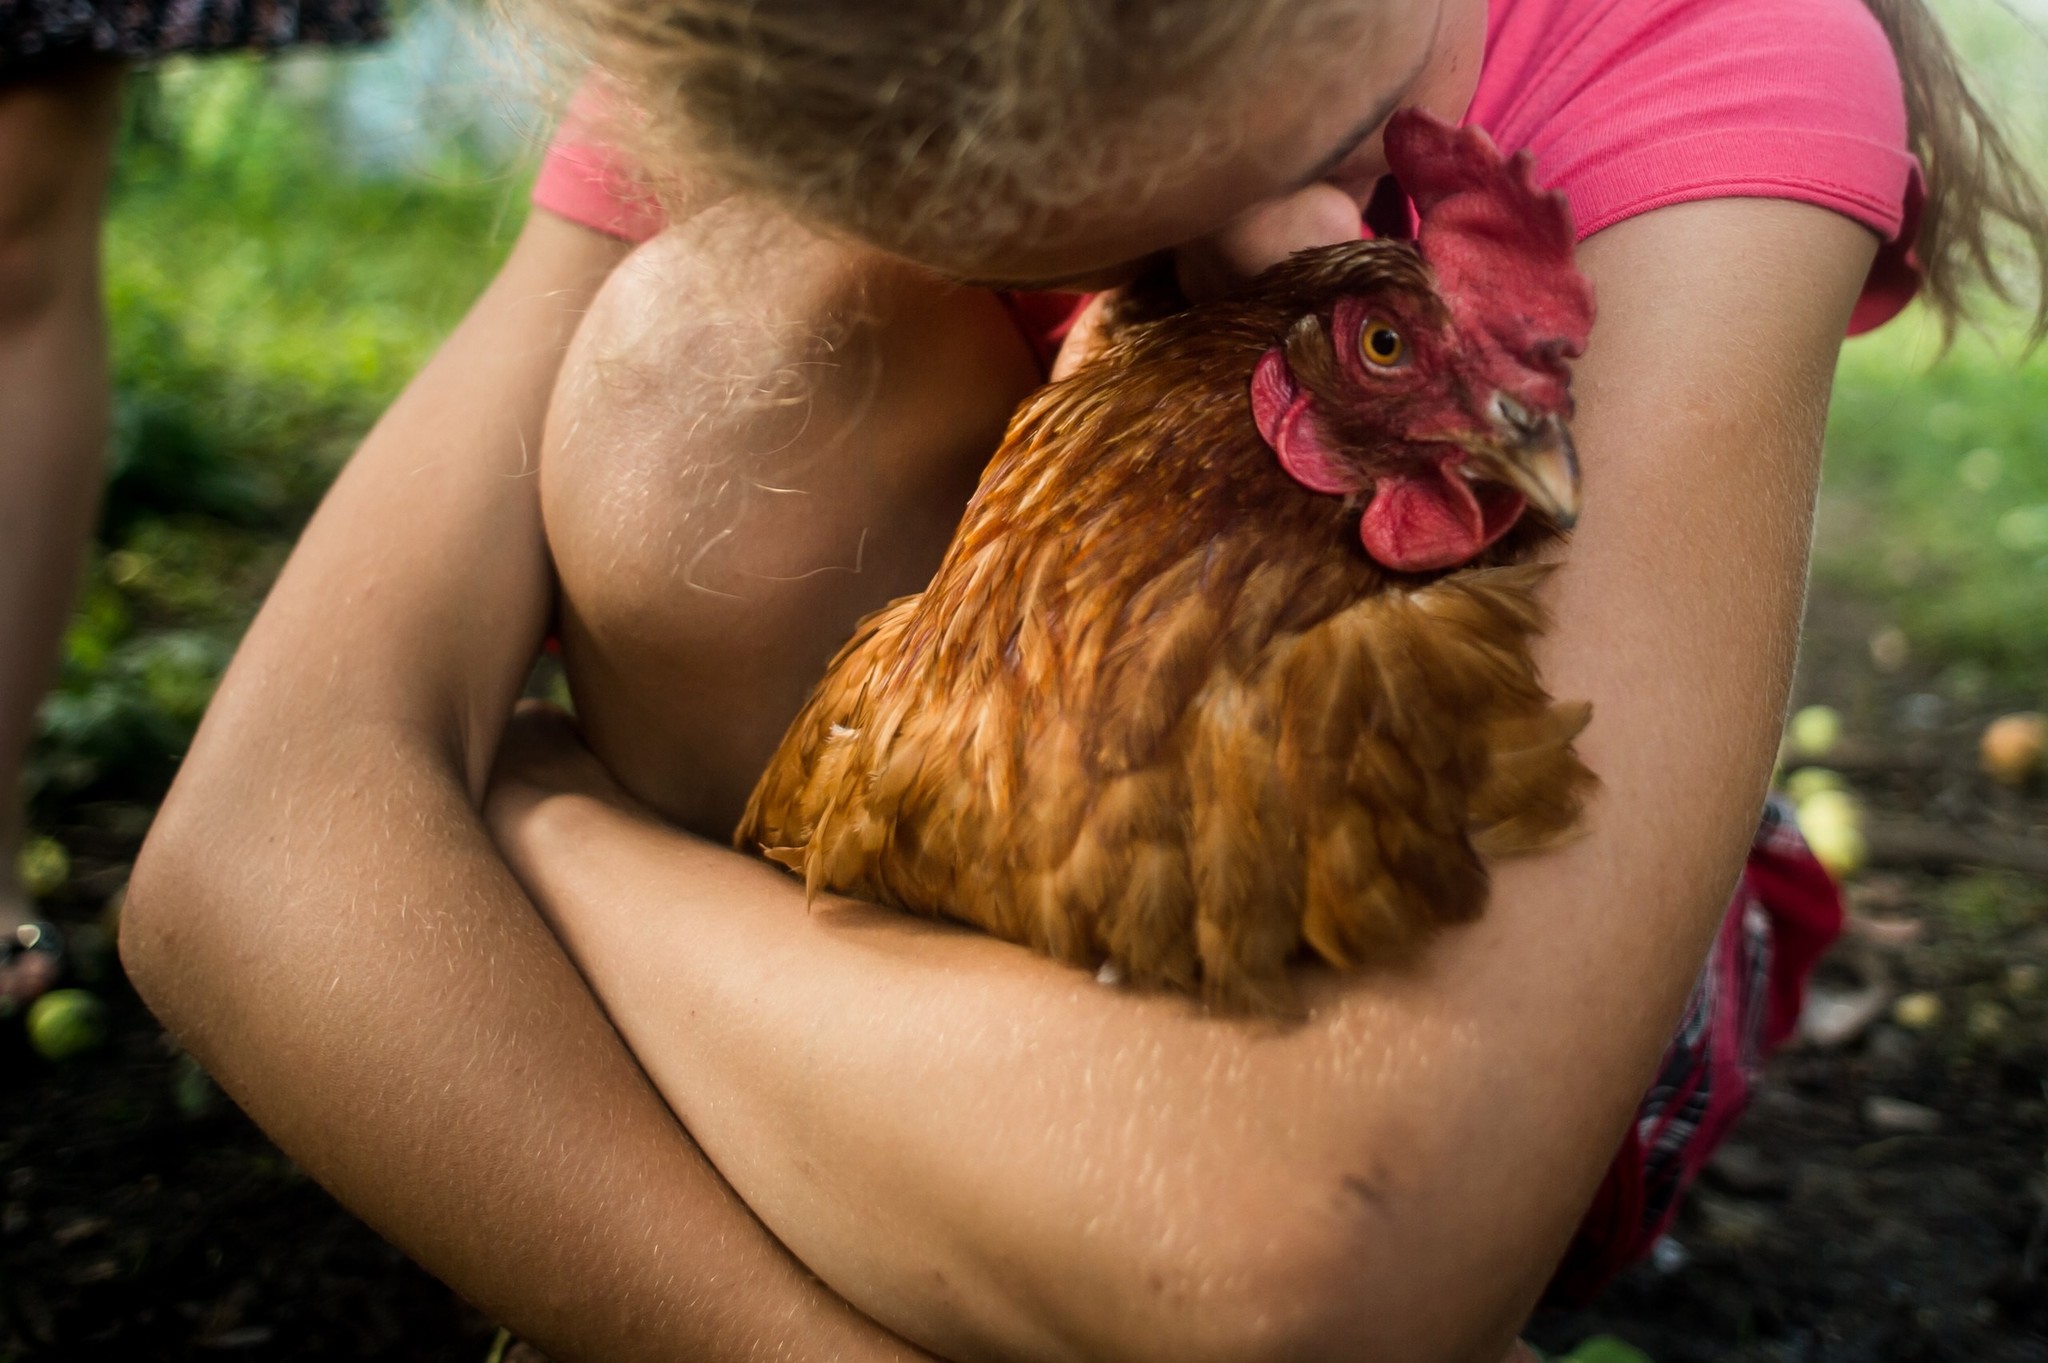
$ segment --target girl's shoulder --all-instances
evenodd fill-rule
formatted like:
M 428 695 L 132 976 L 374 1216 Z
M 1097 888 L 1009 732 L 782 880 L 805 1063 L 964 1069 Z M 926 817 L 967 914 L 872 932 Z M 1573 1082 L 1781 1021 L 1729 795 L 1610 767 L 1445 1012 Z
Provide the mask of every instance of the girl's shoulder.
M 1904 92 L 1897 63 L 1883 30 L 1861 0 L 1492 0 L 1485 60 L 1468 121 L 1486 128 L 1506 150 L 1527 149 L 1535 159 L 1538 179 L 1562 190 L 1571 201 L 1582 237 L 1654 208 L 1709 198 L 1762 197 L 1804 200 L 1868 225 L 1885 242 L 1851 329 L 1860 331 L 1888 319 L 1913 295 L 1919 272 L 1910 250 L 1923 191 L 1919 166 L 1908 147 Z

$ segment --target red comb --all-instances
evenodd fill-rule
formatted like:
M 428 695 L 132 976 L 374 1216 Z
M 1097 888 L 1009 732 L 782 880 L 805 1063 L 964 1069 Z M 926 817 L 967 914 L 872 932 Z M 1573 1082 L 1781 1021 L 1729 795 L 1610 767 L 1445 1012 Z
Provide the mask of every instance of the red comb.
M 1419 217 L 1418 248 L 1436 275 L 1440 292 L 1463 322 L 1479 323 L 1506 350 L 1523 358 L 1550 352 L 1566 358 L 1582 353 L 1593 318 L 1592 290 L 1573 265 L 1574 228 L 1564 196 L 1537 187 L 1527 151 L 1505 159 L 1482 129 L 1451 126 L 1418 109 L 1405 109 L 1393 115 L 1384 137 L 1389 168 L 1415 205 Z

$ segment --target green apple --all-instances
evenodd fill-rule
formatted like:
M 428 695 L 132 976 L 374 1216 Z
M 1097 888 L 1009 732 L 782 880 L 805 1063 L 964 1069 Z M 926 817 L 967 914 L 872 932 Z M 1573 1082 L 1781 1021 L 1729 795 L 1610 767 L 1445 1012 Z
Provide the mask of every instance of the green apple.
M 1867 859 L 1868 849 L 1862 826 L 1862 813 L 1854 798 L 1845 791 L 1824 789 L 1815 792 L 1797 805 L 1797 822 L 1810 847 L 1829 872 L 1839 880 L 1847 878 L 1861 869 Z
M 108 1034 L 107 1009 L 97 997 L 84 989 L 68 988 L 51 991 L 35 1001 L 29 1008 L 25 1023 L 28 1038 L 36 1050 L 48 1060 L 61 1061 L 95 1048 L 104 1042 Z
M 35 838 L 22 847 L 17 857 L 17 872 L 23 887 L 32 897 L 41 898 L 52 894 L 63 887 L 71 875 L 68 855 L 62 844 L 51 838 Z
M 1787 730 L 1788 746 L 1794 755 L 1814 759 L 1823 758 L 1834 749 L 1842 736 L 1843 722 L 1840 713 L 1828 705 L 1810 705 L 1799 710 L 1792 717 Z

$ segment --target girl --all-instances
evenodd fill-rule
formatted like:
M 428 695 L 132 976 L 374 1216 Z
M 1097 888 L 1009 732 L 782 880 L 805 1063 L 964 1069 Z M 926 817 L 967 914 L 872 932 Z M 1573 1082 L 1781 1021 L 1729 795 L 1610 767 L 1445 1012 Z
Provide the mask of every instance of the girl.
M 1791 670 L 1823 413 L 1841 334 L 1897 310 L 1922 263 L 1947 307 L 1999 218 L 2042 232 L 2038 200 L 1989 133 L 1924 13 L 1891 0 L 1885 27 L 1847 0 L 1320 0 L 1173 4 L 573 0 L 581 28 L 641 113 L 622 133 L 662 182 L 659 211 L 573 130 L 502 275 L 340 479 L 251 633 L 136 871 L 122 947 L 140 989 L 240 1102 L 342 1198 L 474 1300 L 563 1358 L 883 1357 L 1499 1359 L 1598 1192 L 1605 1217 L 1573 1265 L 1595 1278 L 1660 1222 L 1693 1130 L 1725 1119 L 1748 1035 L 1784 1013 L 1820 931 L 1774 937 L 1763 905 L 1810 867 L 1791 849 L 1744 875 Z M 1303 976 L 1311 1019 L 1281 1032 L 1215 1022 L 1175 1000 L 1116 991 L 990 939 L 849 905 L 810 914 L 793 879 L 721 846 L 749 783 L 830 651 L 863 611 L 924 582 L 1012 405 L 1043 377 L 1021 304 L 985 284 L 1108 284 L 1167 251 L 1188 293 L 1220 289 L 1296 249 L 1353 236 L 1382 169 L 1379 129 L 1400 104 L 1481 123 L 1571 196 L 1603 313 L 1577 377 L 1586 512 L 1556 581 L 1544 665 L 1554 691 L 1595 703 L 1581 751 L 1605 783 L 1584 842 L 1500 869 L 1489 914 L 1400 977 Z M 557 619 L 591 753 L 543 717 L 506 722 L 537 645 Z M 1642 1094 L 1674 1056 L 1692 1104 Z

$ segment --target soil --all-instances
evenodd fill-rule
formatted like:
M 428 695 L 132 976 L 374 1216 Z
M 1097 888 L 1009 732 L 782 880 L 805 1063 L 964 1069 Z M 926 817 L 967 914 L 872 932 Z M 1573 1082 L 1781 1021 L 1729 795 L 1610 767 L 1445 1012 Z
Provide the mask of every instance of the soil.
M 1856 1038 L 1828 1048 L 1798 1045 L 1774 1059 L 1755 1106 L 1686 1206 L 1654 1261 L 1631 1270 L 1589 1311 L 1540 1315 L 1530 1333 L 1545 1350 L 1564 1351 L 1592 1334 L 1617 1334 L 1659 1362 L 1872 1363 L 1882 1360 L 2048 1363 L 2048 882 L 1965 867 L 1868 873 L 1855 887 L 1858 911 L 1895 926 L 1848 940 L 1824 968 L 1824 987 L 1933 995 L 1940 1015 L 1890 1008 Z M 150 812 L 144 806 L 82 806 L 55 832 L 73 852 L 73 878 L 49 907 L 74 938 L 73 977 L 109 1002 L 114 1028 L 105 1047 L 58 1065 L 34 1055 L 15 1022 L 0 1027 L 0 1361 L 246 1359 L 484 1360 L 493 1325 L 340 1208 L 276 1149 L 169 1043 L 118 975 L 100 907 L 119 885 Z M 1847 602 L 1815 610 L 1801 695 L 1843 705 L 1867 758 L 1851 780 L 1876 813 L 1938 819 L 2048 842 L 2048 796 L 1998 793 L 1973 772 L 1971 740 L 1999 697 L 1944 695 L 1935 676 L 1878 672 L 1864 650 L 1865 623 Z
M 1892 1360 L 1972 1360 L 1976 1363 L 2048 1363 L 2048 1015 L 2040 973 L 2048 963 L 2048 933 L 2038 925 L 1992 942 L 1955 929 L 1933 930 L 1892 965 L 1900 985 L 1943 1000 L 1942 1020 L 1920 1032 L 1886 1019 L 1854 1043 L 1830 1050 L 1797 1046 L 1777 1056 L 1755 1104 L 1691 1195 L 1654 1259 L 1629 1271 L 1588 1311 L 1540 1315 L 1530 1333 L 1539 1346 L 1560 1349 L 1597 1333 L 1619 1335 L 1660 1363 L 1887 1363 Z

